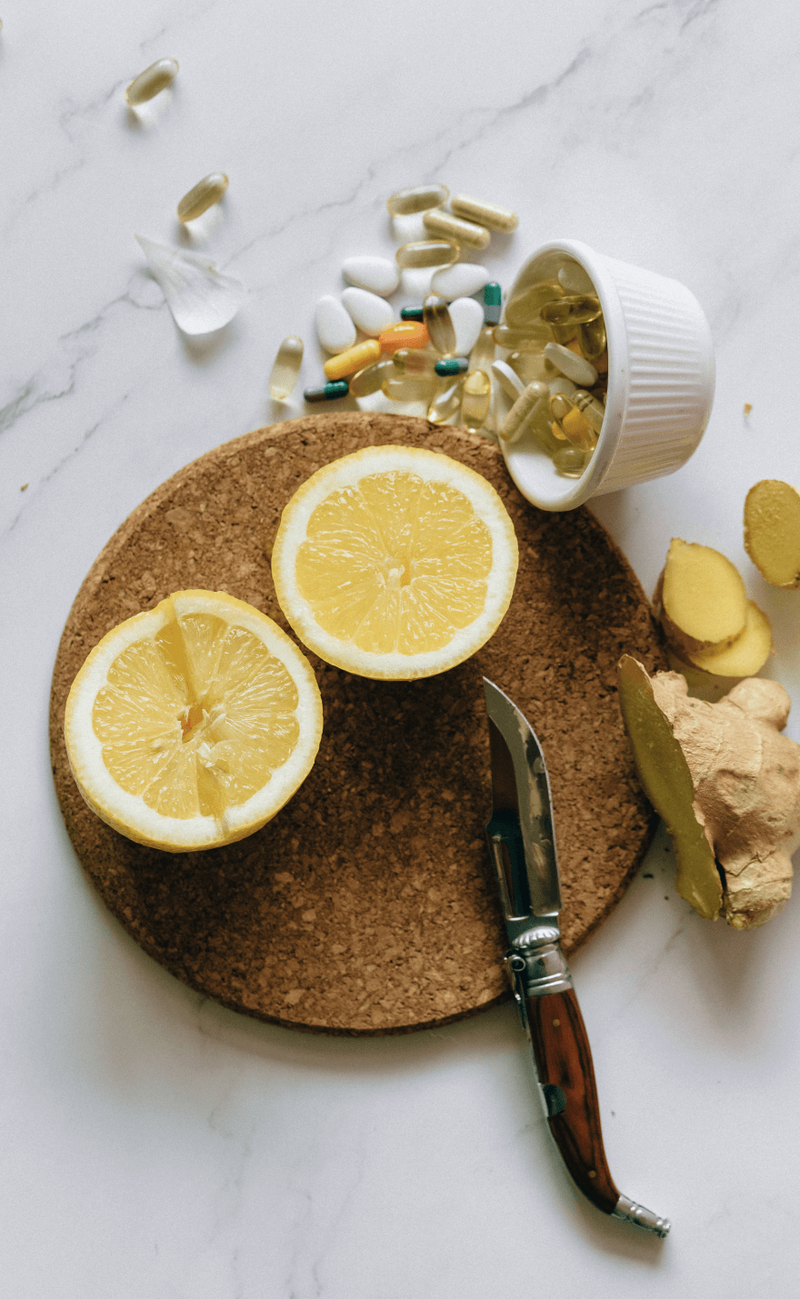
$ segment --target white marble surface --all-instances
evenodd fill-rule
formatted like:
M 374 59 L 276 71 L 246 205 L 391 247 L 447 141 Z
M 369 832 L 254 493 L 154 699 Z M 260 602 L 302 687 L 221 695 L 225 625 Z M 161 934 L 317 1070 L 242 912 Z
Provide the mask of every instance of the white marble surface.
M 800 597 L 767 588 L 742 552 L 741 506 L 750 483 L 768 475 L 800 480 L 795 383 L 799 316 L 800 15 L 775 0 L 570 0 L 562 5 L 308 3 L 279 6 L 248 0 L 142 0 L 136 5 L 5 0 L 0 47 L 0 239 L 0 476 L 5 830 L 0 911 L 2 1292 L 17 1299 L 485 1299 L 506 1294 L 739 1296 L 796 1294 L 800 1033 L 800 903 L 750 935 L 702 922 L 673 892 L 669 846 L 660 838 L 620 907 L 572 963 L 593 1048 L 610 1166 L 622 1190 L 674 1221 L 665 1244 L 608 1221 L 576 1196 L 555 1155 L 534 1095 L 527 1050 L 510 1005 L 440 1031 L 376 1041 L 310 1037 L 247 1021 L 195 996 L 147 958 L 107 914 L 79 868 L 61 822 L 50 776 L 46 728 L 50 673 L 67 610 L 96 554 L 133 507 L 173 471 L 215 445 L 284 414 L 267 398 L 267 372 L 280 337 L 294 331 L 308 338 L 305 382 L 319 373 L 311 326 L 315 298 L 337 290 L 344 256 L 394 249 L 383 203 L 394 188 L 430 178 L 510 204 L 523 216 L 517 236 L 495 240 L 491 263 L 502 280 L 542 241 L 566 236 L 686 282 L 706 308 L 716 340 L 718 376 L 714 414 L 696 457 L 675 476 L 598 501 L 596 508 L 650 591 L 672 534 L 726 551 L 774 622 L 777 652 L 769 670 L 795 697 L 789 733 L 800 739 Z M 191 342 L 178 333 L 132 235 L 178 242 L 175 203 L 200 176 L 218 168 L 232 178 L 224 208 L 205 223 L 203 248 L 250 289 L 246 308 L 218 338 Z M 168 54 L 182 63 L 176 86 L 136 117 L 124 107 L 124 86 L 143 66 Z

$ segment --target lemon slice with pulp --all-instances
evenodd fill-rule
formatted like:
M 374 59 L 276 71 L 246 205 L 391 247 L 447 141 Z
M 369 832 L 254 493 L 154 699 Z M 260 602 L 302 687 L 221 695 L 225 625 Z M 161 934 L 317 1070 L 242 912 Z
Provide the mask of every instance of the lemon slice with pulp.
M 439 673 L 467 659 L 493 634 L 509 605 L 516 577 L 518 554 L 514 527 L 497 492 L 481 475 L 447 456 L 423 449 L 389 445 L 366 448 L 322 467 L 301 486 L 284 509 L 272 552 L 272 570 L 279 604 L 301 641 L 327 662 L 358 675 L 387 679 L 411 679 Z
M 222 592 L 180 591 L 114 628 L 93 649 L 74 680 L 66 705 L 65 738 L 71 769 L 84 800 L 109 825 L 137 842 L 174 852 L 221 846 L 254 832 L 275 815 L 303 781 L 313 765 L 322 732 L 322 706 L 314 673 L 302 652 L 272 620 L 253 607 Z

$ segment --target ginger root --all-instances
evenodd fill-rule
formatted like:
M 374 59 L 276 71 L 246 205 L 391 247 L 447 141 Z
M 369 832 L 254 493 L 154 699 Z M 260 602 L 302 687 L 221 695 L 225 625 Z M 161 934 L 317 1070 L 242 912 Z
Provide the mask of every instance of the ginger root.
M 641 783 L 654 808 L 665 821 L 676 851 L 676 890 L 707 919 L 722 915 L 730 926 L 740 929 L 759 927 L 782 910 L 791 894 L 791 854 L 800 844 L 800 745 L 780 733 L 787 721 L 791 701 L 781 685 L 761 679 L 741 680 L 724 698 L 713 704 L 688 697 L 686 680 L 677 672 L 658 673 L 651 679 L 636 659 L 626 655 L 619 664 L 620 703 Z
M 775 586 L 793 589 L 800 587 L 800 495 L 795 488 L 779 480 L 762 480 L 753 486 L 747 494 L 744 510 L 744 543 L 747 553 L 766 580 Z

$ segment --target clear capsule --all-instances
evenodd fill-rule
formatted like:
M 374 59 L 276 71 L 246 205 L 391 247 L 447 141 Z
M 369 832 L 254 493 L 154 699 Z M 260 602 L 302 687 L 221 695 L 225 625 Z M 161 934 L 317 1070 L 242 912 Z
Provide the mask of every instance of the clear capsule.
M 179 65 L 176 59 L 164 58 L 155 62 L 135 77 L 127 87 L 125 93 L 126 100 L 130 106 L 137 106 L 148 101 L 171 84 L 179 72 Z
M 385 357 L 363 368 L 349 378 L 348 383 L 350 394 L 357 398 L 367 397 L 381 390 L 383 381 L 397 374 L 391 358 Z
M 439 184 L 433 184 L 407 188 L 393 193 L 387 201 L 387 209 L 392 216 L 402 216 L 411 215 L 437 207 L 445 203 L 449 196 L 449 190 L 446 186 Z
M 323 369 L 327 379 L 332 380 L 342 379 L 346 376 L 362 369 L 378 360 L 381 355 L 381 346 L 377 339 L 370 338 L 328 359 L 324 364 Z
M 269 380 L 269 393 L 274 400 L 287 401 L 295 386 L 303 359 L 304 345 L 302 339 L 296 336 L 287 336 L 280 345 L 273 364 Z
M 546 398 L 549 398 L 549 390 L 546 384 L 539 381 L 533 381 L 526 386 L 523 391 L 517 398 L 500 425 L 498 435 L 501 441 L 509 443 L 517 440 L 524 433 L 525 426 L 535 407 Z
M 491 236 L 489 231 L 484 227 L 458 217 L 439 209 L 435 209 L 424 213 L 423 220 L 425 227 L 431 234 L 455 241 L 458 245 L 482 250 L 488 246 Z
M 451 210 L 457 216 L 499 232 L 508 233 L 516 229 L 519 223 L 518 215 L 512 210 L 490 203 L 483 202 L 460 194 L 452 197 L 450 203 Z
M 607 351 L 607 340 L 605 327 L 602 314 L 595 319 L 580 325 L 577 332 L 577 338 L 583 356 L 598 369 L 602 369 L 601 359 Z M 605 367 L 607 371 L 607 356 L 605 356 Z
M 548 302 L 562 298 L 565 292 L 557 281 L 536 282 L 516 292 L 507 302 L 505 312 L 506 323 L 515 328 L 522 328 L 530 322 L 538 319 L 541 308 Z
M 541 318 L 549 324 L 554 325 L 571 324 L 577 326 L 595 321 L 601 314 L 602 309 L 599 300 L 596 296 L 587 294 L 563 296 L 558 300 L 545 303 L 540 310 Z
M 407 243 L 397 250 L 396 259 L 401 268 L 417 268 L 444 267 L 454 264 L 460 258 L 460 248 L 454 240 L 446 239 L 433 239 Z
M 381 384 L 381 388 L 385 396 L 394 401 L 403 402 L 428 402 L 433 386 L 432 377 L 420 376 L 387 377 Z
M 509 351 L 528 352 L 543 352 L 546 343 L 553 340 L 553 332 L 550 326 L 540 322 L 532 322 L 524 328 L 518 329 L 503 325 L 495 327 L 493 331 L 495 343 Z
M 419 349 L 401 348 L 393 353 L 392 360 L 398 374 L 433 377 L 435 370 L 435 357 L 428 351 Z
M 554 467 L 561 476 L 572 478 L 581 478 L 589 457 L 577 448 L 573 446 L 562 446 L 554 452 L 552 458 Z
M 180 221 L 185 223 L 194 220 L 223 198 L 230 181 L 225 173 L 211 173 L 198 182 L 181 200 L 177 209 L 177 214 Z
M 426 297 L 423 303 L 423 322 L 427 329 L 430 342 L 436 352 L 445 357 L 453 354 L 456 349 L 456 333 L 448 307 L 445 301 L 437 295 L 431 294 Z
M 577 407 L 572 399 L 564 393 L 556 393 L 551 396 L 549 404 L 553 419 L 563 437 L 582 452 L 593 451 L 597 441 L 597 434 Z M 554 428 L 554 433 L 558 434 Z
M 464 379 L 460 378 L 453 382 L 447 380 L 440 383 L 434 390 L 428 406 L 427 417 L 430 422 L 436 424 L 443 424 L 458 414 L 461 408 Z
M 557 279 L 567 294 L 594 294 L 595 290 L 593 282 L 585 270 L 576 262 L 570 259 L 559 268 Z
M 349 392 L 349 386 L 347 380 L 329 381 L 323 386 L 315 388 L 308 388 L 304 390 L 304 399 L 310 403 L 341 399 L 347 396 Z
M 476 432 L 482 428 L 488 415 L 491 399 L 491 381 L 488 375 L 482 370 L 472 370 L 464 378 L 461 408 L 461 421 L 469 431 Z
M 605 414 L 605 409 L 603 403 L 595 398 L 592 394 L 578 388 L 570 398 L 597 435 L 601 431 Z
M 479 335 L 471 351 L 469 361 L 470 361 L 469 370 L 481 369 L 488 374 L 496 354 L 496 346 L 492 326 L 485 326 Z

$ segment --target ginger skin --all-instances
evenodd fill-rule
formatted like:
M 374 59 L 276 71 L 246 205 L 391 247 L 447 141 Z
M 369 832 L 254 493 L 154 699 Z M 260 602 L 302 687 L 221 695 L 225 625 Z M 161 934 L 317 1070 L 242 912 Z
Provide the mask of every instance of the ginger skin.
M 733 928 L 755 928 L 782 911 L 791 893 L 792 868 L 791 855 L 800 844 L 800 745 L 780 733 L 786 724 L 790 707 L 789 696 L 779 683 L 751 677 L 738 683 L 724 698 L 713 704 L 688 697 L 686 679 L 676 672 L 659 673 L 651 679 L 654 700 L 669 723 L 686 759 L 694 789 L 693 810 L 714 855 L 722 877 L 723 895 L 720 913 Z

